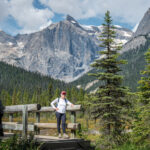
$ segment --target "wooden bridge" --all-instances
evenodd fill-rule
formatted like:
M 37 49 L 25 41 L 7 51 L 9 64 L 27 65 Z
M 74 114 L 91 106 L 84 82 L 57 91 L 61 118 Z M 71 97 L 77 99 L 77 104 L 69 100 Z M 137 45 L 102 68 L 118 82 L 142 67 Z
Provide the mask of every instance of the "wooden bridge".
M 9 116 L 9 122 L 2 122 L 3 129 L 10 132 L 4 132 L 4 137 L 0 137 L 2 139 L 8 138 L 13 135 L 13 131 L 21 131 L 22 133 L 22 137 L 27 138 L 29 133 L 32 132 L 34 133 L 34 140 L 39 143 L 44 142 L 44 143 L 41 148 L 41 150 L 89 150 L 93 149 L 90 145 L 90 141 L 89 141 L 82 139 L 76 138 L 76 130 L 80 128 L 80 124 L 76 122 L 76 112 L 81 110 L 81 105 L 74 105 L 73 107 L 69 106 L 67 106 L 67 111 L 71 112 L 70 113 L 70 123 L 66 124 L 66 128 L 70 130 L 71 130 L 71 135 L 69 139 L 64 139 L 49 135 L 49 136 L 40 134 L 40 129 L 57 129 L 57 123 L 41 123 L 40 118 L 40 113 L 41 113 L 45 112 L 50 113 L 54 112 L 54 109 L 51 107 L 42 107 L 38 104 L 28 104 L 24 105 L 21 105 L 5 106 L 4 113 L 8 114 Z M 28 123 L 28 114 L 30 113 L 36 113 L 36 121 L 32 123 Z M 22 123 L 14 122 L 13 123 L 15 113 L 21 113 L 22 115 Z

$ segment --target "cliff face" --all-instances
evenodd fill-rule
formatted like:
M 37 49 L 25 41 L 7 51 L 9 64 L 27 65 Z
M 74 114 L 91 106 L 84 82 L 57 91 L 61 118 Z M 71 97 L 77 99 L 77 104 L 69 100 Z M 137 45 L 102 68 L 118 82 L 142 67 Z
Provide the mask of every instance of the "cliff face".
M 145 35 L 148 35 L 146 34 L 150 33 L 150 7 L 148 10 L 144 15 L 142 19 L 139 24 L 139 25 L 134 35 L 134 37 Z
M 80 25 L 75 19 L 68 15 L 65 20 L 59 22 L 51 25 L 41 31 L 35 33 L 29 34 L 18 35 L 14 37 L 10 36 L 3 32 L 0 32 L 1 37 L 0 38 L 0 61 L 4 61 L 8 63 L 31 71 L 38 72 L 42 74 L 51 76 L 51 77 L 63 80 L 67 82 L 73 81 L 79 77 L 84 73 L 90 70 L 90 65 L 98 56 L 97 50 L 98 51 L 102 49 L 98 46 L 100 43 L 97 36 L 101 34 L 102 26 L 88 26 Z M 116 30 L 117 34 L 116 41 L 120 42 L 125 43 L 132 37 L 132 33 L 130 30 L 117 26 Z
M 145 59 L 145 55 L 144 55 L 148 48 L 150 48 L 150 9 L 148 9 L 148 10 L 144 15 L 141 21 L 140 22 L 136 32 L 133 35 L 124 45 L 122 51 L 123 54 L 120 57 L 123 59 L 127 60 L 128 63 L 126 65 L 122 65 L 122 71 L 121 73 L 124 77 L 124 85 L 129 87 L 132 91 L 137 91 L 138 81 L 140 80 L 141 76 L 140 72 L 145 68 L 146 63 Z M 99 83 L 95 82 L 98 80 L 94 79 L 91 79 L 91 77 L 87 77 L 87 74 L 84 75 L 77 80 L 72 83 L 73 84 L 78 87 L 82 87 L 84 89 L 88 91 L 96 91 L 98 86 L 99 86 Z M 86 82 L 85 80 L 86 78 Z
M 148 37 L 150 37 L 150 7 L 144 15 L 138 26 L 137 30 L 136 31 L 133 35 L 133 36 L 124 46 L 123 51 L 128 51 L 130 50 L 139 48 L 140 46 L 144 46 L 146 43 Z

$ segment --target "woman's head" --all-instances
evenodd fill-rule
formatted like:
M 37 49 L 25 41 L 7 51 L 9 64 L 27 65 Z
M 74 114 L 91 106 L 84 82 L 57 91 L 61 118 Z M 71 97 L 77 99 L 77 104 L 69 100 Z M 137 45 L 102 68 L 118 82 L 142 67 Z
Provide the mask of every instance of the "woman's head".
M 61 94 L 61 98 L 65 99 L 66 95 L 66 91 L 62 91 Z

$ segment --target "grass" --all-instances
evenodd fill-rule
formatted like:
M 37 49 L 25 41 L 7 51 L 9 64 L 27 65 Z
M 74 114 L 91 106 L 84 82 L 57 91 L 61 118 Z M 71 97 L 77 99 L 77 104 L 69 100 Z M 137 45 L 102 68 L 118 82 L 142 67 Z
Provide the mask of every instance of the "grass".
M 0 141 L 0 150 L 39 150 L 41 145 L 37 145 L 33 139 L 33 135 L 29 135 L 31 136 L 27 139 L 24 139 L 20 137 L 16 134 L 15 135 L 8 139 Z
M 127 143 L 123 145 L 113 149 L 114 150 L 150 150 L 150 147 L 148 146 L 141 146 L 131 143 Z

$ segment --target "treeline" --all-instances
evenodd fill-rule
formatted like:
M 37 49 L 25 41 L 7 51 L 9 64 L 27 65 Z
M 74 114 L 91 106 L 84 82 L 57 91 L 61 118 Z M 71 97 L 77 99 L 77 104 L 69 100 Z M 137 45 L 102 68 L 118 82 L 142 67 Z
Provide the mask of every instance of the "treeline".
M 53 87 L 51 83 L 48 86 L 48 88 L 44 90 L 39 89 L 35 89 L 33 93 L 32 94 L 26 90 L 25 89 L 23 93 L 22 91 L 16 89 L 16 87 L 13 91 L 12 94 L 10 93 L 6 90 L 2 89 L 1 94 L 0 92 L 0 97 L 2 101 L 2 102 L 5 106 L 8 105 L 28 104 L 33 103 L 37 103 L 42 105 L 43 106 L 49 106 L 51 101 L 60 96 L 61 89 L 59 88 L 53 89 Z M 72 88 L 68 88 L 66 89 L 67 93 L 67 99 L 74 103 L 78 103 L 80 101 L 84 101 L 84 97 L 85 93 L 83 89 L 78 90 L 77 88 L 73 87 Z
M 109 11 L 107 11 L 104 18 L 103 29 L 99 40 L 101 41 L 100 46 L 105 48 L 105 50 L 98 52 L 105 57 L 94 60 L 96 61 L 90 65 L 98 71 L 87 74 L 92 76 L 99 80 L 99 84 L 95 93 L 91 93 L 87 95 L 85 100 L 82 104 L 84 107 L 86 112 L 90 114 L 92 118 L 99 121 L 99 127 L 100 135 L 96 143 L 97 150 L 114 150 L 112 149 L 121 150 L 149 150 L 150 148 L 150 85 L 150 47 L 148 50 L 142 49 L 143 51 L 139 52 L 139 49 L 133 51 L 133 53 L 137 52 L 140 54 L 138 59 L 136 56 L 138 62 L 142 57 L 143 63 L 147 64 L 145 65 L 141 72 L 134 72 L 134 66 L 140 62 L 129 67 L 131 68 L 126 70 L 128 75 L 129 71 L 133 75 L 132 78 L 133 82 L 129 80 L 131 83 L 136 82 L 133 78 L 139 77 L 139 84 L 137 88 L 138 92 L 132 93 L 128 87 L 123 85 L 124 80 L 123 75 L 123 69 L 127 64 L 132 62 L 133 60 L 126 61 L 125 59 L 120 59 L 120 55 L 119 51 L 122 49 L 121 45 L 116 43 L 114 39 L 116 33 L 113 26 L 111 17 Z
M 144 54 L 150 46 L 150 37 L 147 35 L 145 35 L 146 41 L 145 45 L 140 45 L 142 46 L 135 48 L 137 49 L 131 49 L 130 51 L 124 52 L 121 56 L 120 54 L 119 59 L 123 59 L 127 60 L 128 63 L 125 65 L 121 66 L 122 71 L 119 73 L 124 76 L 123 86 L 128 86 L 132 92 L 137 92 L 138 80 L 140 80 L 140 71 L 143 70 L 143 69 L 146 64 L 146 63 L 144 59 Z M 86 74 L 81 77 L 73 82 L 71 84 L 75 86 L 80 85 L 82 82 L 82 88 L 85 88 L 87 85 L 89 83 L 97 79 L 94 77 L 88 76 L 88 73 L 96 73 L 96 69 L 93 68 L 93 69 Z M 98 82 L 92 86 L 86 90 L 88 91 L 86 92 L 92 91 L 96 89 L 100 83 L 101 82 Z
M 9 65 L 3 62 L 0 62 L 0 98 L 2 101 L 4 105 L 13 105 L 20 104 L 35 103 L 39 103 L 42 105 L 47 106 L 52 100 L 60 95 L 61 90 L 66 90 L 67 92 L 67 96 L 69 100 L 74 102 L 78 101 L 83 93 L 84 93 L 82 89 L 80 90 L 79 90 L 75 87 L 62 81 L 53 79 L 53 78 L 46 76 L 44 76 L 38 73 L 34 73 L 29 71 L 25 71 L 25 70 L 15 66 Z

